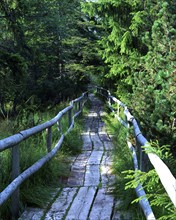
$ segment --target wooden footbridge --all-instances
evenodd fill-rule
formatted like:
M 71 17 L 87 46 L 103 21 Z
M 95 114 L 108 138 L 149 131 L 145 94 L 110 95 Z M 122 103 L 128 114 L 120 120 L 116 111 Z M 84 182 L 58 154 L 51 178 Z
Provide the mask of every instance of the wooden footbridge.
M 19 219 L 36 220 L 40 219 L 53 220 L 65 219 L 70 220 L 103 220 L 134 219 L 128 212 L 124 213 L 119 212 L 118 207 L 119 201 L 115 199 L 112 193 L 114 181 L 114 176 L 112 172 L 112 152 L 113 146 L 111 136 L 107 133 L 105 125 L 101 117 L 104 113 L 101 101 L 90 93 L 89 96 L 92 106 L 89 113 L 86 117 L 84 130 L 81 135 L 83 140 L 82 153 L 72 158 L 70 168 L 71 174 L 62 188 L 58 188 L 52 198 L 50 203 L 43 209 L 34 208 L 28 207 L 20 217 Z M 0 141 L 0 152 L 12 147 L 12 174 L 13 180 L 0 194 L 0 206 L 12 196 L 12 217 L 17 218 L 19 211 L 19 188 L 22 183 L 41 168 L 45 163 L 53 158 L 59 149 L 63 141 L 65 136 L 74 126 L 74 120 L 80 113 L 88 97 L 88 93 L 84 93 L 81 97 L 71 102 L 69 106 L 63 110 L 54 118 L 43 124 L 24 131 Z M 19 168 L 20 164 L 19 157 L 19 152 L 20 142 L 44 130 L 47 130 L 47 149 L 48 153 L 42 158 L 22 173 L 20 174 Z M 136 121 L 130 113 L 125 105 L 114 97 L 110 95 L 109 91 L 100 88 L 96 88 L 97 92 L 106 98 L 112 111 L 117 118 L 124 126 L 129 127 L 129 121 L 133 124 L 135 136 L 138 143 L 142 146 L 148 144 L 147 140 L 143 136 L 140 131 Z M 148 156 L 152 164 L 156 170 L 164 187 L 174 205 L 176 206 L 176 181 L 170 171 L 157 155 L 149 152 Z M 148 201 L 145 197 L 145 193 L 139 182 L 136 192 L 139 197 L 141 196 L 144 198 L 140 201 L 140 205 L 147 219 L 153 220 L 155 217 Z M 61 136 L 55 147 L 52 147 L 52 126 L 57 126 Z M 60 119 L 67 113 L 68 115 L 68 129 L 66 133 L 62 134 Z M 128 140 L 128 145 L 133 154 L 134 166 L 135 170 L 139 169 L 135 149 Z M 126 122 L 119 117 L 120 108 L 123 108 L 127 119 Z M 140 157 L 141 169 L 145 164 L 143 152 L 141 150 Z M 115 112 L 112 106 L 113 103 L 117 103 L 117 109 Z
M 71 174 L 63 188 L 58 190 L 58 196 L 55 197 L 55 200 L 48 210 L 30 209 L 25 211 L 20 219 L 52 219 L 83 220 L 88 219 L 92 220 L 99 219 L 120 219 L 120 213 L 115 208 L 116 202 L 112 194 L 112 190 L 114 179 L 111 168 L 112 162 L 112 143 L 111 139 L 106 131 L 104 124 L 101 117 L 103 113 L 102 104 L 99 100 L 92 95 L 89 95 L 92 105 L 91 109 L 85 120 L 85 129 L 82 135 L 83 140 L 82 153 L 72 159 L 71 170 Z

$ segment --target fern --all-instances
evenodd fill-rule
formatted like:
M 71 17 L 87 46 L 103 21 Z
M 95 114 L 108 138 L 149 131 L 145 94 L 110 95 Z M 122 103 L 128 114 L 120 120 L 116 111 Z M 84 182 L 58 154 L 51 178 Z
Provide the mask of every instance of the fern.
M 153 169 L 147 172 L 141 172 L 140 170 L 136 171 L 130 170 L 122 172 L 127 175 L 124 178 L 129 180 L 126 184 L 125 189 L 136 188 L 140 182 L 146 192 L 146 196 L 150 202 L 150 205 L 153 207 L 155 215 L 156 215 L 158 220 L 165 220 L 176 219 L 176 209 L 170 200 L 170 199 L 164 189 L 155 170 Z M 173 161 L 173 158 L 168 145 L 165 145 L 159 148 L 158 141 L 154 142 L 150 142 L 147 146 L 143 147 L 146 153 L 154 153 L 164 160 Z M 132 203 L 137 203 L 144 197 L 140 197 L 132 201 Z

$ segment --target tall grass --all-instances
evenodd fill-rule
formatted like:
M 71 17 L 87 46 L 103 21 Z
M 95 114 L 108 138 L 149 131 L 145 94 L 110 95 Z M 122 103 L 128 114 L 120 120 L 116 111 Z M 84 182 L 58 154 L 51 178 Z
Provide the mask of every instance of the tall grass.
M 69 156 L 73 154 L 79 153 L 81 151 L 82 141 L 80 137 L 82 127 L 81 122 L 82 124 L 81 117 L 76 122 L 74 128 L 65 138 L 61 148 L 55 157 L 41 168 L 41 169 L 22 184 L 20 188 L 21 206 L 21 211 L 28 205 L 32 206 L 43 207 L 46 205 L 46 201 L 50 200 L 53 193 L 59 186 L 62 187 L 63 181 L 65 179 L 69 176 L 70 169 L 70 165 Z M 14 133 L 40 123 L 46 122 L 55 116 L 58 112 L 64 108 L 66 104 L 65 103 L 49 111 L 37 113 L 31 115 L 24 112 L 21 116 L 19 115 L 16 120 L 8 120 L 8 123 L 4 121 L 0 131 L 0 137 L 3 138 L 6 136 L 12 135 Z M 46 144 L 46 136 L 45 131 L 29 138 L 21 143 L 20 144 L 20 171 L 23 171 L 45 155 L 46 155 L 47 151 Z M 2 191 L 11 181 L 11 150 L 7 150 L 0 153 L 0 190 Z M 10 219 L 10 199 L 4 205 L 0 207 L 0 219 Z M 61 134 L 59 133 L 57 125 L 52 127 L 52 147 L 54 147 L 60 137 Z M 62 118 L 61 124 L 64 132 L 68 129 L 68 116 L 67 114 Z
M 133 162 L 131 153 L 127 145 L 126 139 L 127 135 L 127 129 L 120 124 L 114 117 L 114 116 L 109 115 L 111 116 L 105 116 L 104 120 L 107 126 L 108 132 L 113 135 L 113 142 L 114 146 L 113 151 L 113 171 L 115 175 L 114 194 L 115 196 L 120 202 L 118 206 L 118 210 L 122 213 L 121 219 L 126 219 L 129 213 L 131 219 L 140 220 L 145 219 L 142 212 L 140 208 L 137 204 L 132 203 L 132 201 L 136 199 L 136 195 L 134 189 L 128 188 L 130 189 L 125 190 L 125 187 L 128 181 L 126 178 L 126 174 L 122 172 L 129 170 L 133 170 Z

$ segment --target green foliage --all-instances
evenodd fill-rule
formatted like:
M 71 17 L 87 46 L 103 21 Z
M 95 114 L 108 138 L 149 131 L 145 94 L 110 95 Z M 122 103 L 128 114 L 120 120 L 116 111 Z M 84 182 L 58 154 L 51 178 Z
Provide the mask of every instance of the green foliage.
M 21 211 L 23 211 L 24 207 L 28 205 L 39 207 L 44 207 L 47 202 L 51 200 L 53 194 L 59 186 L 63 187 L 62 186 L 64 182 L 68 177 L 70 173 L 70 162 L 69 157 L 78 153 L 81 151 L 82 144 L 82 140 L 80 135 L 82 126 L 82 122 L 81 119 L 76 121 L 74 129 L 65 137 L 64 142 L 61 148 L 52 160 L 48 162 L 36 173 L 28 179 L 22 184 L 20 188 L 21 206 Z M 43 132 L 29 138 L 21 143 L 20 144 L 20 172 L 22 172 L 41 158 L 46 155 L 47 151 L 46 146 L 46 134 L 47 133 Z M 45 122 L 58 113 L 58 111 L 64 108 L 66 104 L 65 102 L 58 107 L 52 108 L 46 112 L 37 112 L 33 115 L 28 115 L 28 112 L 25 110 L 16 121 L 10 121 L 10 120 L 1 127 L 0 134 L 6 130 L 9 132 L 17 132 L 18 129 L 22 129 L 26 128 L 26 125 L 30 126 L 34 123 L 35 125 L 42 122 Z M 7 150 L 0 153 L 0 192 L 11 182 L 11 150 Z M 10 204 L 9 199 L 0 209 L 0 219 L 8 219 L 10 216 Z M 52 146 L 53 148 L 58 141 L 59 136 L 57 125 L 52 127 Z M 62 121 L 62 125 L 63 129 L 68 129 L 68 115 L 67 115 Z
M 113 116 L 107 117 L 109 116 L 105 116 L 105 122 L 107 126 L 109 134 L 113 135 L 113 142 L 114 146 L 113 151 L 113 172 L 115 175 L 114 194 L 120 202 L 118 209 L 121 213 L 126 212 L 128 212 L 132 217 L 133 215 L 133 219 L 143 219 L 143 215 L 141 211 L 137 205 L 136 204 L 132 204 L 132 201 L 136 199 L 135 191 L 131 188 L 129 187 L 126 191 L 125 188 L 127 183 L 130 180 L 126 179 L 126 175 L 125 170 L 129 169 L 130 171 L 133 167 L 132 155 L 127 145 L 126 138 L 127 133 L 127 129 L 120 124 L 116 119 L 115 121 Z
M 92 34 L 84 24 L 84 16 L 81 11 L 80 1 L 76 0 L 72 1 L 62 0 L 39 1 L 33 0 L 22 0 L 18 1 L 14 0 L 9 1 L 1 0 L 0 13 L 1 18 L 0 23 L 1 26 L 0 37 L 0 103 L 1 112 L 5 117 L 9 114 L 15 115 L 19 113 L 20 108 L 24 108 L 23 104 L 31 97 L 34 97 L 34 105 L 38 105 L 41 109 L 49 104 L 55 104 L 73 97 L 77 95 L 84 89 L 89 80 L 89 76 L 85 67 L 88 61 L 83 58 L 82 54 L 86 53 L 90 43 L 88 33 Z M 88 57 L 88 54 L 83 57 Z
M 80 124 L 76 124 L 74 127 L 74 129 L 66 136 L 63 144 L 63 148 L 64 152 L 66 152 L 70 154 L 75 155 L 79 153 L 81 153 L 82 149 L 82 143 L 83 145 L 82 140 L 80 135 L 81 131 L 81 128 L 83 128 L 78 125 Z
M 115 96 L 122 100 L 129 108 L 133 109 L 133 114 L 141 123 L 143 133 L 150 139 L 158 139 L 161 145 L 169 145 L 173 153 L 175 152 L 176 134 L 176 114 L 175 110 L 176 104 L 176 91 L 175 68 L 176 62 L 175 57 L 176 35 L 175 29 L 176 9 L 175 1 L 164 0 L 156 1 L 147 0 L 143 1 L 137 0 L 133 1 L 129 0 L 99 0 L 99 1 L 87 3 L 87 10 L 90 16 L 96 16 L 98 24 L 104 28 L 104 32 L 99 40 L 102 49 L 99 52 L 110 70 L 103 75 L 105 88 L 111 89 Z
M 157 219 L 161 220 L 166 219 L 175 219 L 176 215 L 176 210 L 162 185 L 156 172 L 154 169 L 151 170 L 147 172 L 141 172 L 140 170 L 136 171 L 131 170 L 125 171 L 122 173 L 126 174 L 125 179 L 129 180 L 127 181 L 125 189 L 136 188 L 139 182 L 141 184 L 145 190 L 147 198 L 149 199 L 150 204 L 152 207 L 154 211 L 154 213 Z M 165 159 L 168 163 L 172 161 L 173 161 L 173 157 L 171 153 L 169 148 L 165 146 L 160 147 L 158 146 L 158 142 L 154 143 L 152 143 L 148 144 L 145 148 L 146 153 L 154 153 L 156 154 L 165 161 Z M 138 203 L 142 197 L 134 200 L 133 199 L 133 203 Z M 175 169 L 176 165 L 176 164 L 172 164 L 172 169 Z

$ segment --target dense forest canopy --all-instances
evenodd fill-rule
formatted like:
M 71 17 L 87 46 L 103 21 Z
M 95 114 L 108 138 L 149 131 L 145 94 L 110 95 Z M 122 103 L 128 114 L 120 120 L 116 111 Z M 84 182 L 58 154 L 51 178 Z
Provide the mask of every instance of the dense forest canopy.
M 2 0 L 0 6 L 0 24 L 1 28 L 0 41 L 0 101 L 1 113 L 5 116 L 9 111 L 14 115 L 18 110 L 16 109 L 29 105 L 37 104 L 38 106 L 57 103 L 68 98 L 78 94 L 83 90 L 85 86 L 89 81 L 89 75 L 86 73 L 91 69 L 93 58 L 88 57 L 94 49 L 89 46 L 91 42 L 90 38 L 96 38 L 88 28 L 87 23 L 84 24 L 85 19 L 81 10 L 80 1 L 76 0 L 69 1 L 65 0 L 60 1 L 56 0 L 46 0 L 42 1 L 36 0 Z
M 94 2 L 87 2 L 84 6 L 84 10 L 90 17 L 94 17 L 102 27 L 104 29 L 104 33 L 99 41 L 101 48 L 99 51 L 110 71 L 105 74 L 102 82 L 104 86 L 113 90 L 115 95 L 128 105 L 141 123 L 145 134 L 147 134 L 149 139 L 156 139 L 160 140 L 160 144 L 169 144 L 174 149 L 176 149 L 176 60 L 176 1 L 166 0 L 153 1 L 149 0 L 133 0 L 101 0 Z
M 73 96 L 84 90 L 88 84 L 93 80 L 112 91 L 119 98 L 127 104 L 141 123 L 142 128 L 149 139 L 158 139 L 163 144 L 168 144 L 175 150 L 176 136 L 176 23 L 176 2 L 172 0 L 161 0 L 157 1 L 149 0 L 100 0 L 94 1 L 62 0 L 1 0 L 0 9 L 0 98 L 0 106 L 1 116 L 6 117 L 9 113 L 16 114 L 20 108 L 24 108 L 36 106 L 41 108 L 50 104 L 54 104 Z

